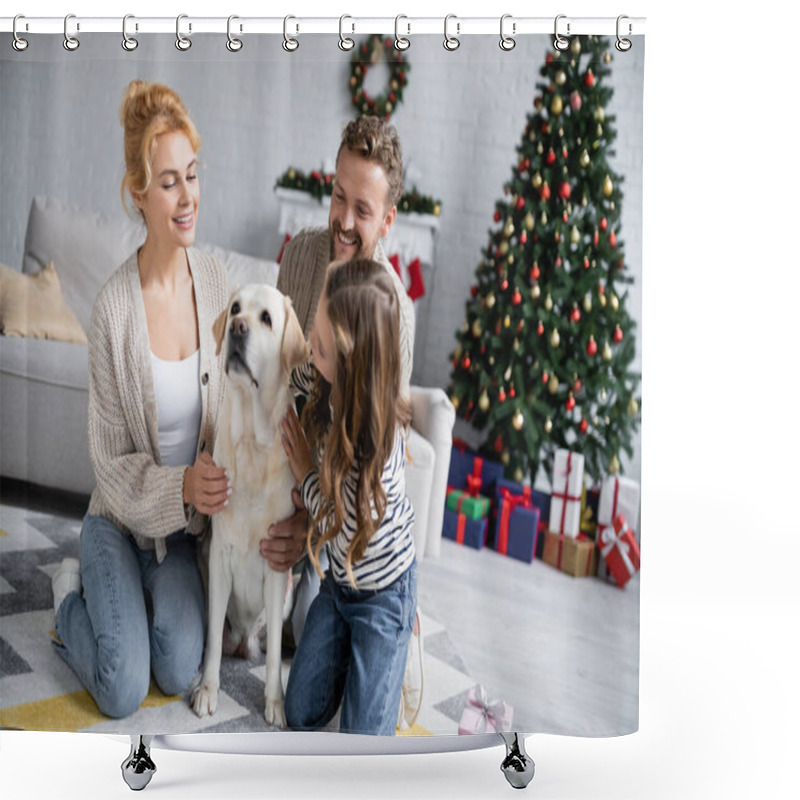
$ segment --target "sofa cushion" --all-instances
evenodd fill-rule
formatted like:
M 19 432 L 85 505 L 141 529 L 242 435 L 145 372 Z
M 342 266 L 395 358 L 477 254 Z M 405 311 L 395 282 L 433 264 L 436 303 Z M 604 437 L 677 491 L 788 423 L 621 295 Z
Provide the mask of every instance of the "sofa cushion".
M 51 260 L 58 265 L 64 297 L 85 330 L 89 329 L 92 306 L 99 291 L 112 273 L 144 240 L 145 228 L 122 215 L 113 216 L 102 213 L 87 211 L 76 206 L 62 203 L 52 197 L 36 196 L 32 202 L 27 226 L 22 272 L 30 274 L 38 272 Z
M 279 267 L 278 262 L 265 260 L 241 253 L 224 249 L 216 245 L 205 243 L 197 243 L 197 248 L 216 257 L 228 273 L 228 288 L 232 291 L 238 286 L 253 283 L 267 284 L 271 286 L 276 286 Z
M 88 342 L 85 332 L 74 313 L 63 299 L 59 278 L 51 260 L 35 275 L 23 274 L 5 265 L 0 264 L 0 330 L 4 335 L 48 339 L 84 344 Z

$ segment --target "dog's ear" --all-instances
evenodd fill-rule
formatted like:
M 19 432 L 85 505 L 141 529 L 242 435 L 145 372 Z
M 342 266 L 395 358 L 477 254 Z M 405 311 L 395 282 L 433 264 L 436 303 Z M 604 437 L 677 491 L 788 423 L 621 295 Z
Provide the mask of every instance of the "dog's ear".
M 281 360 L 284 370 L 288 373 L 295 367 L 307 360 L 309 356 L 309 350 L 301 327 L 290 298 L 284 295 L 285 321 L 281 345 Z
M 222 343 L 224 338 L 227 315 L 227 307 L 220 314 L 213 323 L 212 330 L 216 345 L 216 355 L 219 356 L 222 348 Z

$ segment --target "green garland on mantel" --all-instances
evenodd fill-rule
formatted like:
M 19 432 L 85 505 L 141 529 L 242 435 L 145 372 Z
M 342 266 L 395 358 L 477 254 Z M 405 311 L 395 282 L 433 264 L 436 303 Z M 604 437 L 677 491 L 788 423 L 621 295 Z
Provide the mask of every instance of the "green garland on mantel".
M 323 197 L 331 197 L 333 188 L 334 173 L 325 173 L 319 170 L 314 170 L 308 173 L 298 169 L 291 167 L 277 180 L 277 187 L 302 191 L 321 201 Z M 441 201 L 421 194 L 413 187 L 411 191 L 404 193 L 398 204 L 398 212 L 407 213 L 429 214 L 438 217 L 441 212 Z

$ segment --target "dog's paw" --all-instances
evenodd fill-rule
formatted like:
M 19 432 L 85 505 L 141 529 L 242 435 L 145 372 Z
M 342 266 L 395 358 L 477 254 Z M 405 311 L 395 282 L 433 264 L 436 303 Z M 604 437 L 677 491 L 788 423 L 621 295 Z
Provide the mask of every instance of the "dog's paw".
M 192 696 L 191 704 L 194 711 L 199 717 L 211 716 L 215 713 L 217 705 L 218 695 L 218 687 L 213 687 L 206 683 L 204 683 L 196 689 Z
M 268 725 L 274 726 L 282 729 L 286 727 L 286 723 L 284 709 L 284 702 L 282 698 L 275 700 L 265 699 L 265 719 Z

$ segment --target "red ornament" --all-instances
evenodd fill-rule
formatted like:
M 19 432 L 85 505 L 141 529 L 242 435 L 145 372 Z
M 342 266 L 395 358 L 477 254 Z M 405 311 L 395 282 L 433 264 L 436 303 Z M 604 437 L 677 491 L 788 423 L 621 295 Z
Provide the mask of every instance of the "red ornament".
M 577 90 L 570 93 L 570 105 L 572 110 L 576 112 L 580 110 L 582 103 L 582 98 Z
M 548 183 L 546 181 L 542 186 L 540 190 L 540 194 L 541 198 L 545 201 L 549 199 L 551 195 L 551 191 Z
M 494 448 L 495 452 L 499 454 L 502 453 L 504 447 L 502 438 L 499 434 L 494 441 Z
M 555 163 L 556 158 L 555 154 L 552 148 L 548 151 L 546 158 L 546 161 L 547 165 L 551 165 Z
M 583 265 L 585 269 L 589 269 L 590 265 L 590 261 L 588 257 L 584 257 L 583 264 Z
M 570 319 L 574 322 L 578 322 L 581 316 L 580 311 L 577 306 L 572 309 L 570 316 Z
M 575 393 L 579 392 L 582 385 L 582 384 L 579 378 L 575 383 L 573 387 L 573 392 L 576 392 Z
M 562 266 L 562 260 L 560 256 L 558 256 L 555 261 L 555 267 L 557 268 Z
M 543 372 L 542 377 L 542 382 L 546 384 L 548 382 L 549 378 L 549 376 L 547 372 Z
M 586 351 L 588 356 L 592 357 L 597 354 L 598 347 L 593 335 L 591 335 L 587 344 Z
M 525 199 L 523 197 L 519 197 L 516 204 L 516 209 L 520 210 L 524 207 L 525 203 Z
M 565 403 L 565 408 L 566 406 L 567 411 L 572 411 L 577 404 L 571 391 Z
M 537 329 L 537 335 L 541 336 L 544 332 L 544 326 L 541 320 L 538 324 Z
M 520 289 L 516 289 L 512 297 L 512 305 L 519 305 L 522 301 L 522 296 L 519 290 Z
M 501 288 L 504 292 L 508 287 L 508 283 L 507 279 L 503 279 L 501 283 Z
M 584 434 L 587 432 L 588 428 L 588 423 L 586 419 L 585 418 L 581 420 L 581 422 L 579 426 L 580 433 Z
M 616 245 L 616 236 L 614 232 L 612 231 L 609 236 L 609 243 L 611 247 L 615 247 Z
M 471 287 L 470 293 L 471 291 L 471 295 L 474 299 L 476 297 L 478 292 L 478 288 L 476 284 Z
M 468 369 L 471 365 L 471 360 L 469 356 L 468 355 L 463 358 L 462 362 L 462 366 L 464 369 Z
M 598 245 L 599 241 L 599 231 L 595 230 L 593 237 L 593 243 L 595 247 Z
M 516 393 L 514 388 L 513 385 L 510 389 L 509 394 L 511 398 L 514 398 L 516 395 Z
M 520 236 L 520 243 L 524 245 L 527 241 L 527 232 L 523 230 Z
M 623 333 L 619 325 L 617 325 L 614 332 L 613 337 L 613 343 L 620 343 L 623 338 Z
M 538 264 L 534 264 L 530 272 L 530 277 L 531 281 L 539 280 L 538 279 L 540 275 L 540 270 Z
M 600 222 L 600 229 L 601 231 L 605 231 L 607 227 L 607 218 L 603 217 Z
M 506 394 L 502 386 L 498 394 L 498 399 L 501 403 L 505 402 L 506 398 Z
M 568 156 L 568 151 L 565 145 L 562 150 L 562 154 L 565 160 Z
M 569 183 L 565 181 L 561 185 L 559 189 L 559 194 L 562 199 L 568 199 L 571 195 L 571 187 Z
M 586 73 L 585 80 L 585 85 L 591 88 L 594 84 L 594 77 L 593 73 L 590 68 Z
M 500 220 L 500 214 L 499 210 L 496 210 L 494 214 L 494 220 L 495 222 L 499 222 Z

